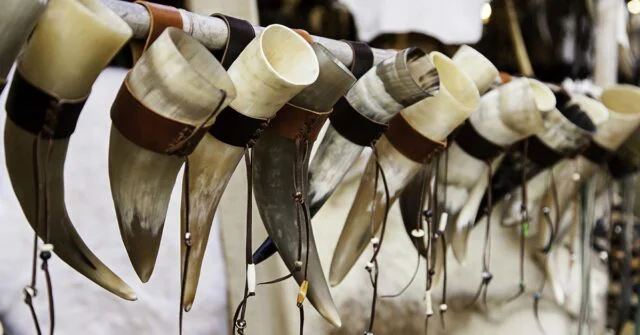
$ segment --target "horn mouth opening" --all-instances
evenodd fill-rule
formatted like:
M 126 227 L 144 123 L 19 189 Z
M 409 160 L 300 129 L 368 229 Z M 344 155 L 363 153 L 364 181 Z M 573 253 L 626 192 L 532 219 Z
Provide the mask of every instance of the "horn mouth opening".
M 474 82 L 480 94 L 484 94 L 491 86 L 498 76 L 499 72 L 493 63 L 487 58 L 475 49 L 467 45 L 462 45 L 456 52 L 452 58 L 452 59 Z
M 630 85 L 617 85 L 613 87 L 606 89 L 603 93 L 600 100 L 609 109 L 617 113 L 619 117 L 633 119 L 635 120 L 640 112 L 640 88 Z
M 546 112 L 552 110 L 556 105 L 556 98 L 551 89 L 546 85 L 539 81 L 535 80 L 529 79 L 529 85 L 533 93 L 533 96 L 537 109 L 542 112 Z
M 461 107 L 468 110 L 471 112 L 476 109 L 479 103 L 480 96 L 475 83 L 454 61 L 445 55 L 439 52 L 432 52 L 430 55 L 431 60 L 436 68 L 440 81 L 440 87 L 444 87 Z
M 319 67 L 317 58 L 310 44 L 302 37 L 297 33 L 287 27 L 277 24 L 273 24 L 264 29 L 259 38 L 260 51 L 265 60 L 268 68 L 280 78 L 292 85 L 301 86 L 311 85 L 316 79 L 319 73 Z M 290 59 L 296 59 L 296 62 L 291 62 Z M 309 66 L 309 64 L 314 64 L 314 66 Z
M 435 65 L 430 57 L 420 48 L 412 47 L 405 50 L 402 54 L 402 64 L 406 72 L 411 79 L 414 85 L 414 88 L 417 92 L 406 96 L 418 98 L 416 101 L 411 101 L 408 105 L 415 103 L 423 99 L 424 97 L 433 95 L 440 85 L 440 80 L 438 71 L 435 69 Z
M 209 117 L 214 106 L 224 98 L 227 103 L 235 97 L 235 86 L 220 63 L 215 58 L 204 46 L 181 30 L 170 26 L 155 41 L 142 56 L 130 72 L 127 79 L 132 93 L 152 109 L 167 117 L 173 118 L 186 123 L 198 122 Z M 207 125 L 211 124 L 216 120 L 212 118 Z M 222 90 L 227 93 L 223 96 Z

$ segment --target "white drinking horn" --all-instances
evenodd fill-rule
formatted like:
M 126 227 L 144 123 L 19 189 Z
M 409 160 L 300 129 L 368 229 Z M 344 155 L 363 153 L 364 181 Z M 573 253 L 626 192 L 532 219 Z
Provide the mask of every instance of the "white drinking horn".
M 236 98 L 220 116 L 213 127 L 189 157 L 189 182 L 191 247 L 189 267 L 187 271 L 184 306 L 186 310 L 190 309 L 194 299 L 201 266 L 214 216 L 221 197 L 246 148 L 266 126 L 268 120 L 294 96 L 317 79 L 319 71 L 318 60 L 311 46 L 307 41 L 294 31 L 281 25 L 271 25 L 250 42 L 229 68 L 228 73 L 236 88 Z M 185 221 L 183 217 L 182 229 L 185 230 Z
M 0 15 L 0 91 L 1 93 L 6 83 L 8 74 L 15 60 L 22 48 L 29 35 L 30 35 L 40 16 L 43 12 L 47 4 L 47 0 L 8 0 L 3 3 L 3 9 Z
M 491 88 L 498 77 L 498 70 L 489 59 L 473 48 L 467 45 L 462 45 L 453 56 L 452 59 L 474 82 L 480 94 L 483 95 Z
M 335 111 L 330 118 L 331 122 L 310 164 L 309 171 L 310 187 L 309 191 L 311 216 L 315 215 L 333 192 L 365 148 L 373 143 L 378 138 L 390 120 L 403 109 L 433 94 L 438 87 L 439 79 L 431 59 L 420 49 L 410 48 L 400 51 L 394 56 L 379 63 L 362 76 L 338 104 Z
M 223 67 L 204 46 L 178 28 L 167 28 L 149 47 L 128 74 L 112 107 L 112 124 L 109 148 L 109 173 L 112 195 L 122 238 L 133 267 L 141 280 L 146 283 L 153 272 L 159 247 L 171 193 L 179 171 L 186 157 L 215 119 L 216 115 L 235 97 L 235 88 Z
M 338 327 L 342 324 L 340 318 L 330 293 L 319 259 L 309 213 L 305 213 L 305 219 L 298 215 L 303 211 L 308 211 L 306 205 L 308 196 L 304 192 L 308 187 L 307 171 L 309 156 L 314 139 L 336 102 L 349 90 L 356 80 L 349 70 L 328 51 L 317 43 L 313 45 L 320 64 L 320 74 L 315 83 L 307 87 L 297 95 L 280 111 L 254 146 L 253 179 L 256 201 L 262 220 L 282 259 L 301 287 L 308 281 L 308 291 L 306 295 L 311 303 L 327 321 Z M 309 276 L 305 278 L 305 268 Z M 302 252 L 297 253 L 300 245 Z
M 402 110 L 376 145 L 378 161 L 383 171 L 387 171 L 386 177 L 389 193 L 389 206 L 393 204 L 405 186 L 424 164 L 428 163 L 433 155 L 445 146 L 446 137 L 470 115 L 479 105 L 479 94 L 475 84 L 449 57 L 435 51 L 429 55 L 440 77 L 440 87 L 437 94 L 412 105 Z M 372 231 L 377 232 L 382 225 L 385 214 L 385 193 L 380 183 L 378 189 L 374 189 L 376 174 L 376 158 L 372 156 L 367 165 L 357 193 L 348 215 L 333 256 L 329 278 L 331 285 L 337 285 L 342 281 L 369 243 L 367 236 Z M 372 214 L 372 201 L 376 207 Z
M 506 149 L 518 141 L 542 129 L 543 115 L 555 107 L 555 99 L 552 92 L 543 84 L 535 80 L 524 78 L 517 78 L 486 94 L 481 100 L 480 107 L 460 129 L 448 150 L 448 163 L 446 167 L 446 181 L 444 172 L 446 160 L 442 160 L 438 182 L 443 183 L 448 195 L 443 209 L 449 214 L 454 225 L 450 243 L 458 260 L 463 261 L 468 235 L 474 223 L 477 211 L 481 209 L 478 193 L 485 190 L 488 184 L 487 168 L 489 163 L 501 158 Z
M 53 244 L 55 253 L 64 261 L 79 272 L 99 285 L 125 299 L 136 300 L 135 292 L 105 266 L 87 247 L 74 228 L 68 215 L 64 199 L 64 184 L 63 169 L 70 137 L 84 103 L 97 76 L 132 35 L 130 27 L 118 16 L 97 0 L 51 0 L 19 61 L 7 102 L 8 115 L 5 126 L 5 151 L 7 168 L 14 191 L 30 224 L 46 242 Z M 50 236 L 46 236 L 45 226 L 36 217 L 36 204 L 40 204 L 40 217 L 44 211 Z M 36 156 L 35 148 L 39 148 Z

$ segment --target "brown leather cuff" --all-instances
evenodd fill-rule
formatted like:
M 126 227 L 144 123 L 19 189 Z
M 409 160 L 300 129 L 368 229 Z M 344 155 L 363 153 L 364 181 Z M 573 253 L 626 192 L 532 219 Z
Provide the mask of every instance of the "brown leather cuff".
M 344 137 L 353 143 L 363 146 L 373 145 L 386 130 L 388 125 L 369 119 L 355 110 L 345 97 L 338 100 L 334 107 L 334 111 L 329 117 L 333 128 Z
M 399 114 L 391 120 L 389 127 L 385 135 L 389 141 L 399 152 L 412 161 L 422 164 L 428 163 L 432 158 L 443 150 L 446 146 L 446 142 L 437 143 L 425 137 L 412 127 L 401 114 Z
M 473 157 L 483 161 L 487 161 L 496 157 L 506 149 L 488 140 L 478 133 L 478 132 L 468 119 L 457 131 L 454 140 L 459 147 L 468 154 Z
M 312 36 L 305 30 L 301 29 L 293 29 L 293 31 L 294 31 L 302 37 L 310 44 L 314 43 Z
M 244 49 L 255 37 L 255 32 L 253 27 L 249 22 L 222 14 L 217 13 L 210 16 L 219 18 L 223 20 L 227 26 L 228 32 L 227 40 L 225 44 L 225 48 L 221 50 L 212 51 L 212 54 L 218 59 L 225 69 L 228 69 Z
M 193 134 L 197 127 L 167 118 L 151 110 L 135 97 L 130 91 L 126 77 L 111 108 L 111 119 L 113 124 L 124 137 L 135 144 L 145 149 L 158 153 L 169 155 L 187 156 L 191 153 L 207 131 L 207 127 L 203 127 Z
M 311 142 L 315 141 L 322 127 L 332 111 L 324 112 L 317 112 L 287 103 L 283 108 L 279 110 L 275 117 L 271 121 L 267 129 L 289 139 L 294 140 L 301 138 L 306 138 Z
M 252 147 L 261 134 L 268 125 L 270 121 L 269 119 L 261 119 L 249 117 L 239 112 L 228 106 L 218 116 L 214 124 L 209 130 L 209 134 L 224 143 L 238 147 Z
M 135 2 L 145 7 L 149 13 L 150 19 L 150 23 L 149 32 L 145 41 L 135 40 L 130 43 L 134 65 L 139 59 L 143 53 L 160 35 L 167 27 L 175 27 L 181 29 L 183 28 L 183 22 L 179 10 L 176 8 L 150 2 L 142 1 L 137 1 Z
M 83 98 L 75 100 L 64 100 L 54 96 L 44 91 L 27 81 L 21 74 L 19 70 L 16 70 L 14 76 L 7 99 L 6 104 L 7 117 L 18 126 L 26 131 L 44 138 L 60 139 L 69 138 L 75 130 L 78 118 L 83 108 L 87 98 Z

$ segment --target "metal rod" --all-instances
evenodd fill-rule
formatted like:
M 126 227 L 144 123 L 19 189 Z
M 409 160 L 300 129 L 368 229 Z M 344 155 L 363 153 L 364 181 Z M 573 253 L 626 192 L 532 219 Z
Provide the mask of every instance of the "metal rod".
M 225 45 L 227 39 L 228 33 L 226 24 L 221 19 L 197 14 L 181 9 L 180 10 L 183 22 L 183 30 L 195 38 L 208 48 L 215 50 L 222 49 Z M 150 21 L 150 17 L 147 11 L 142 5 L 116 0 L 101 0 L 101 2 L 111 9 L 130 25 L 133 31 L 133 37 L 137 39 L 142 39 L 146 37 L 149 29 Z M 341 41 L 334 40 L 323 37 L 313 36 L 314 40 L 329 49 L 341 62 L 350 67 L 353 57 L 353 52 L 349 45 Z M 394 55 L 397 52 L 393 50 L 373 49 L 375 64 Z M 258 26 L 253 26 L 257 34 L 265 28 Z

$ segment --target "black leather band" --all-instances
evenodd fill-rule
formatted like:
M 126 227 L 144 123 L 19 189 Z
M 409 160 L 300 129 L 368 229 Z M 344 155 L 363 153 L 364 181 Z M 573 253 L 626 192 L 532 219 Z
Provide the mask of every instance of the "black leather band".
M 582 152 L 582 156 L 594 163 L 598 165 L 603 164 L 610 160 L 613 155 L 613 152 L 601 146 L 595 141 L 591 140 L 589 144 L 586 149 Z
M 455 141 L 461 149 L 471 156 L 480 160 L 485 161 L 491 160 L 506 150 L 498 145 L 488 140 L 478 133 L 469 120 L 467 120 L 456 132 Z
M 566 158 L 563 155 L 552 149 L 539 140 L 539 138 L 535 136 L 532 136 L 525 141 L 528 141 L 527 159 L 537 164 L 539 167 L 544 168 L 550 167 L 564 158 Z M 524 152 L 524 141 L 517 143 L 517 147 L 520 152 Z
M 230 107 L 226 107 L 217 117 L 215 122 L 208 132 L 217 139 L 227 144 L 239 147 L 252 146 L 254 141 L 259 137 L 263 130 L 268 126 L 269 119 L 262 119 L 252 118 L 238 112 Z
M 371 48 L 365 43 L 361 42 L 349 41 L 345 40 L 344 42 L 348 43 L 351 47 L 353 52 L 353 60 L 350 69 L 353 75 L 358 79 L 364 75 L 373 65 L 374 60 L 374 56 Z
M 608 168 L 612 176 L 617 179 L 623 178 L 627 176 L 640 170 L 640 166 L 634 164 L 623 156 L 618 153 L 614 153 L 611 158 L 608 162 Z
M 253 27 L 250 22 L 222 14 L 217 13 L 210 16 L 220 18 L 227 24 L 228 32 L 227 42 L 224 49 L 212 51 L 212 54 L 219 60 L 225 69 L 228 69 L 244 49 L 255 37 L 255 32 Z
M 363 146 L 368 146 L 374 143 L 384 132 L 389 125 L 383 124 L 370 119 L 364 116 L 355 110 L 347 100 L 343 96 L 334 107 L 334 111 L 329 118 L 334 129 L 344 137 L 354 143 Z
M 58 98 L 50 95 L 29 82 L 21 75 L 19 71 L 16 71 L 11 85 L 6 104 L 7 117 L 18 126 L 23 129 L 35 135 L 39 135 L 44 138 L 49 138 L 58 139 L 69 138 L 76 128 L 77 121 L 86 101 L 86 98 L 68 102 L 62 101 Z

